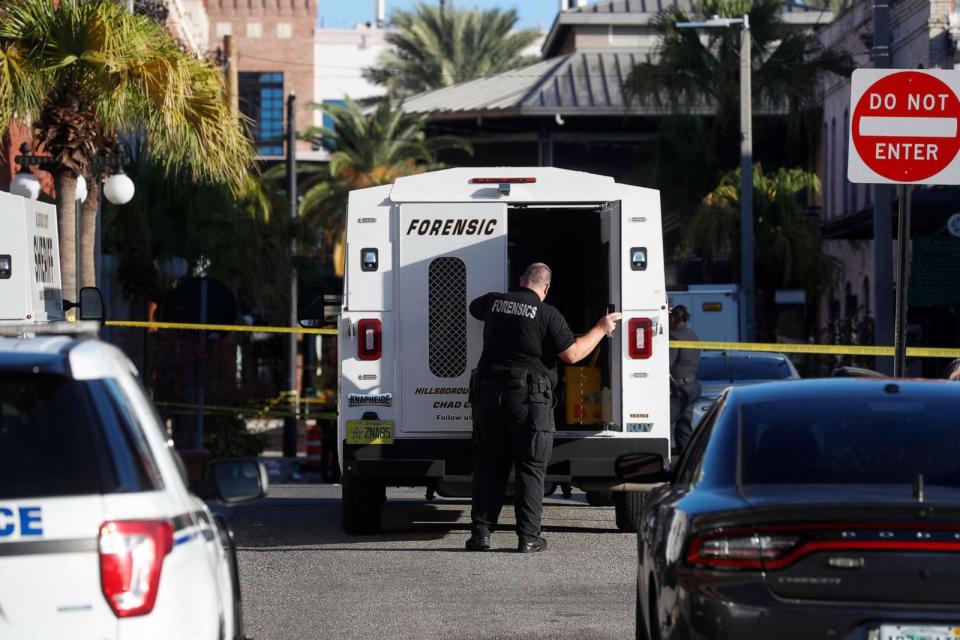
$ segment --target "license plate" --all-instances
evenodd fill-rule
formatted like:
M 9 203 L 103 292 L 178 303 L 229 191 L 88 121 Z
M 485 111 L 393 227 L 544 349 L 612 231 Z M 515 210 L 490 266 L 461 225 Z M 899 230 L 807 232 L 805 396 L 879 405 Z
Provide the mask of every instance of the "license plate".
M 960 627 L 956 626 L 920 625 L 880 625 L 880 640 L 960 640 Z
M 346 435 L 347 444 L 393 444 L 394 440 L 394 424 L 392 420 L 356 420 L 347 422 Z

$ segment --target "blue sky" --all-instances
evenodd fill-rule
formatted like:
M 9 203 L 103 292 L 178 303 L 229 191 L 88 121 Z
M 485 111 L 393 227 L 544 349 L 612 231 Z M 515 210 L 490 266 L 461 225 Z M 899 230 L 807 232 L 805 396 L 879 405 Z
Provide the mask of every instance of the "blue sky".
M 559 0 L 454 0 L 457 8 L 468 8 L 474 6 L 485 8 L 499 7 L 517 9 L 520 18 L 519 27 L 540 27 L 545 30 L 549 28 L 559 8 Z M 350 28 L 358 23 L 371 20 L 374 14 L 375 0 L 319 0 L 319 19 L 327 28 Z M 386 0 L 387 12 L 396 9 L 409 9 L 415 5 L 415 0 Z M 429 2 L 437 2 L 437 0 L 425 0 Z

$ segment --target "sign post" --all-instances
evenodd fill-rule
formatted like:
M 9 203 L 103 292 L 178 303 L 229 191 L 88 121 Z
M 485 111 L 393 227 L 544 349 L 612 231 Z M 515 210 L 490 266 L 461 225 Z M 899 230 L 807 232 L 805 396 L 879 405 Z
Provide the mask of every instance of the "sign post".
M 852 75 L 850 121 L 851 144 L 848 167 L 848 179 L 853 183 L 898 184 L 899 205 L 896 272 L 895 350 L 894 375 L 903 378 L 906 368 L 907 289 L 909 280 L 911 197 L 912 184 L 960 184 L 960 163 L 957 159 L 960 145 L 960 72 L 952 71 L 857 69 Z

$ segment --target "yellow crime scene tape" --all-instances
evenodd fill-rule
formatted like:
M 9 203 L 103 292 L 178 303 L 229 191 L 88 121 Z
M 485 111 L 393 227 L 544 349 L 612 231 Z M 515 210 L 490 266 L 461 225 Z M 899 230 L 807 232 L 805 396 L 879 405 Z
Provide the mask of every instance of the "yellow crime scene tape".
M 894 347 L 881 346 L 784 343 L 750 343 L 711 341 L 669 341 L 670 348 L 731 351 L 770 352 L 817 355 L 841 355 L 879 357 L 894 357 Z M 319 328 L 263 326 L 134 321 L 108 321 L 103 324 L 109 327 L 161 330 L 322 335 L 338 335 L 337 329 Z M 327 400 L 322 398 L 293 398 L 299 394 L 295 391 L 285 391 L 272 398 L 265 400 L 262 406 L 238 407 L 207 405 L 203 407 L 205 413 L 221 413 L 240 414 L 251 418 L 286 417 L 335 419 L 337 414 L 333 412 L 304 413 L 300 411 L 278 410 L 279 405 L 295 403 L 299 405 L 327 404 Z M 907 347 L 907 356 L 925 358 L 960 358 L 960 348 Z M 157 402 L 158 406 L 167 407 L 170 413 L 194 413 L 200 409 L 200 405 L 187 403 Z
M 894 357 L 894 347 L 858 345 L 797 344 L 785 343 L 747 343 L 704 341 L 670 341 L 670 348 L 735 351 L 772 352 L 805 354 L 871 356 Z M 907 347 L 907 357 L 936 358 L 960 358 L 960 348 Z
M 705 341 L 670 341 L 670 348 L 691 348 L 708 350 L 771 352 L 810 354 L 894 357 L 894 347 L 888 346 L 807 344 L 793 343 L 752 343 Z M 131 321 L 108 321 L 103 324 L 109 327 L 120 327 L 165 330 L 206 331 L 214 332 L 267 333 L 321 335 L 337 335 L 337 329 L 325 328 L 287 327 L 161 322 Z M 960 358 L 960 348 L 908 347 L 907 357 L 936 358 Z
M 110 327 L 198 331 L 223 332 L 258 333 L 298 334 L 321 335 L 334 335 L 338 333 L 336 329 L 326 328 L 288 327 L 241 325 L 208 324 L 192 323 L 158 322 L 134 321 L 107 321 L 104 325 Z

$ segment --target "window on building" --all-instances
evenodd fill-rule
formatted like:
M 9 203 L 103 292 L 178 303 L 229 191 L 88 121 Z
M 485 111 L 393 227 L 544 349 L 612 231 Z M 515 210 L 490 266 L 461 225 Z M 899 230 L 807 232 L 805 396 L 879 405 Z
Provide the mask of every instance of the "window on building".
M 845 110 L 843 125 L 843 164 L 840 168 L 841 179 L 843 186 L 843 192 L 842 213 L 850 213 L 853 209 L 853 185 L 847 178 L 847 169 L 849 158 L 849 137 L 848 133 L 849 123 L 849 112 Z
M 258 22 L 249 22 L 246 26 L 246 36 L 249 38 L 258 38 L 262 37 L 262 23 Z
M 327 129 L 334 130 L 336 129 L 335 124 L 333 119 L 325 109 L 322 116 L 322 126 Z M 322 104 L 324 107 L 333 106 L 346 106 L 346 100 L 340 100 L 332 99 L 330 100 L 323 100 Z M 331 139 L 325 138 L 320 146 L 330 151 L 336 150 L 336 143 Z
M 837 134 L 837 123 L 834 117 L 831 122 L 831 157 L 833 164 L 832 171 L 829 177 L 831 188 L 831 198 L 830 207 L 832 216 L 837 215 L 840 209 L 840 205 L 842 196 L 840 192 L 838 179 L 840 172 L 838 165 L 839 155 L 841 147 L 838 143 Z
M 832 194 L 831 188 L 831 177 L 833 172 L 832 149 L 832 141 L 829 134 L 829 125 L 825 122 L 823 126 L 823 133 L 822 138 L 823 144 L 824 172 L 822 184 L 823 194 L 822 192 L 823 216 L 827 219 L 831 213 L 830 199 Z
M 276 37 L 279 39 L 289 39 L 293 37 L 293 27 L 291 23 L 287 22 L 281 22 L 276 25 Z
M 216 35 L 220 38 L 224 37 L 228 35 L 232 35 L 232 22 L 216 22 Z
M 258 155 L 265 156 L 282 156 L 284 152 L 284 112 L 283 85 L 284 77 L 282 72 L 239 72 L 240 107 L 243 113 L 252 120 L 252 132 Z

